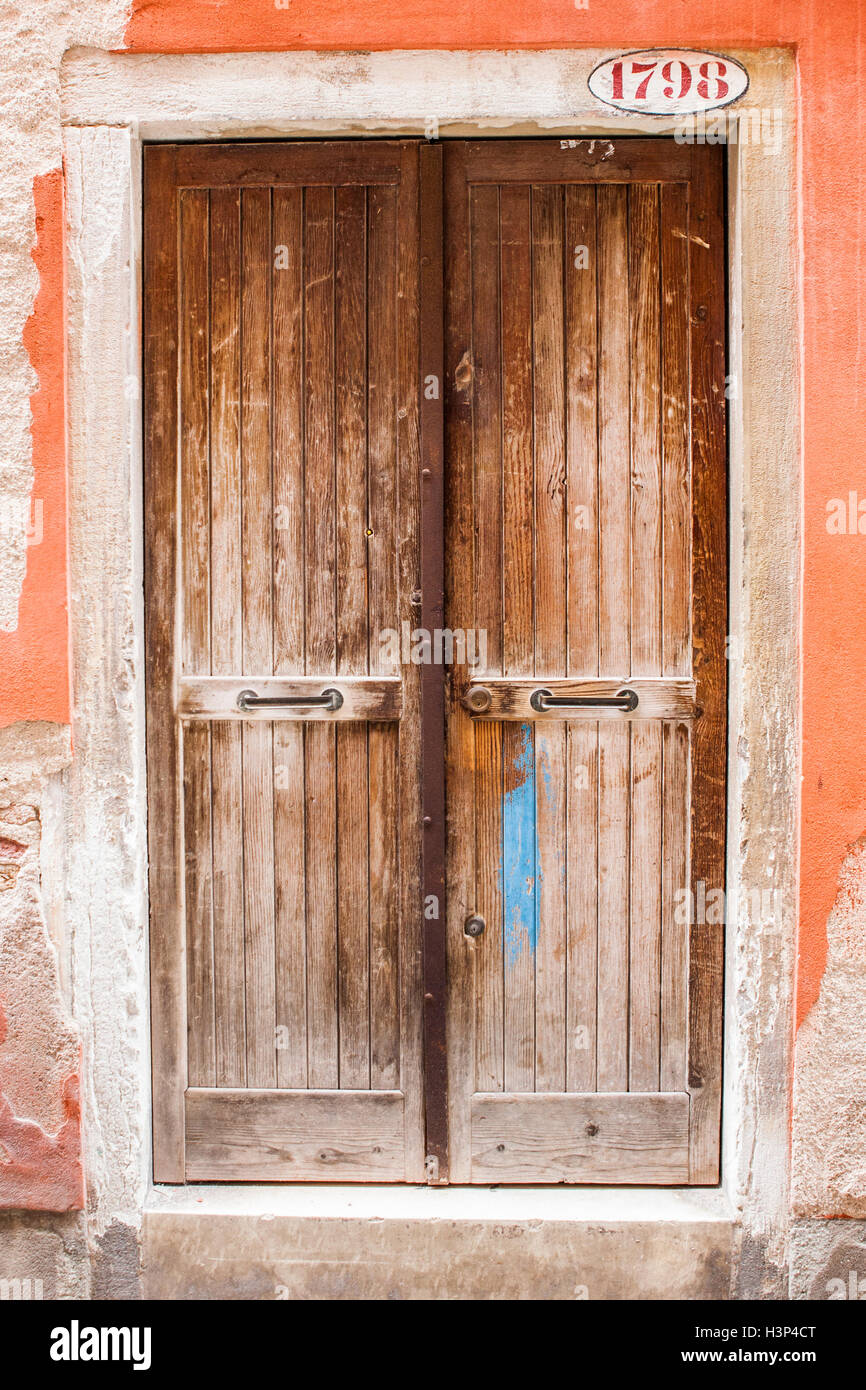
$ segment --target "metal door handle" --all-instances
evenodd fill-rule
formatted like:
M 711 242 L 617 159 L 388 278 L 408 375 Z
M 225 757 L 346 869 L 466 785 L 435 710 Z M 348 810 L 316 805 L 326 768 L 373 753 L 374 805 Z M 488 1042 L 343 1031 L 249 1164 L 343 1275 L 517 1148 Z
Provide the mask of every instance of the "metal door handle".
M 237 700 L 237 707 L 244 712 L 254 709 L 267 707 L 274 708 L 286 707 L 297 708 L 305 707 L 312 708 L 324 708 L 334 712 L 340 709 L 344 702 L 342 694 L 338 690 L 329 688 L 323 691 L 321 695 L 290 697 L 283 696 L 271 697 L 259 697 L 254 690 L 244 690 L 239 693 Z
M 612 697 L 556 697 L 548 690 L 543 688 L 534 691 L 530 698 L 530 705 L 537 712 L 542 713 L 551 708 L 594 707 L 616 708 L 625 711 L 631 711 L 637 708 L 639 701 L 638 693 L 625 687 Z

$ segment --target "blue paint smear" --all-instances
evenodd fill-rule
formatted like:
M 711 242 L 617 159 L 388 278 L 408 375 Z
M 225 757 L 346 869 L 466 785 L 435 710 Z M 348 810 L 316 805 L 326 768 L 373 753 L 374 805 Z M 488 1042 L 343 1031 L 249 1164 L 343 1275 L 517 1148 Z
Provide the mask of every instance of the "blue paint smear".
M 522 724 L 520 728 L 520 746 L 512 768 L 506 768 L 506 790 L 503 800 L 503 844 L 502 889 L 504 928 L 504 947 L 506 968 L 513 968 L 526 950 L 535 957 L 537 936 L 536 845 L 537 840 L 535 759 L 531 724 Z

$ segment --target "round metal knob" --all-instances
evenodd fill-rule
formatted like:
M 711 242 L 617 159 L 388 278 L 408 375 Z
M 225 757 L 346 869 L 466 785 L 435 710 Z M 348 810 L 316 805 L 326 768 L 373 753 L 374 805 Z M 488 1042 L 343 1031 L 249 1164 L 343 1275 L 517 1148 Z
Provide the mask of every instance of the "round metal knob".
M 464 704 L 470 712 L 478 714 L 486 712 L 490 708 L 492 701 L 492 694 L 486 687 L 476 686 L 468 689 L 464 697 Z
M 466 935 L 472 938 L 476 938 L 481 936 L 485 929 L 486 923 L 482 916 L 472 915 L 466 919 L 464 926 L 464 931 Z

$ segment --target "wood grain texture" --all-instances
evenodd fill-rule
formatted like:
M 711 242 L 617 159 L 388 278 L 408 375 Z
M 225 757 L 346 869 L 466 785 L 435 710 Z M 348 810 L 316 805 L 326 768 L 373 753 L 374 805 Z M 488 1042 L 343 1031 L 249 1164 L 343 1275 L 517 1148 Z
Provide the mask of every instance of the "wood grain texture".
M 281 676 L 183 677 L 178 683 L 177 715 L 183 719 L 237 721 L 244 723 L 297 721 L 330 723 L 367 721 L 388 722 L 401 719 L 403 711 L 403 691 L 400 677 L 345 677 Z M 314 706 L 256 707 L 241 710 L 238 700 L 243 691 L 249 691 L 262 698 L 291 698 L 319 697 L 328 689 L 336 689 L 343 698 L 342 706 L 337 711 Z
M 185 924 L 182 913 L 182 817 L 181 766 L 172 708 L 176 665 L 175 580 L 177 562 L 178 326 L 179 287 L 176 152 L 173 147 L 149 147 L 144 154 L 145 221 L 143 242 L 145 411 L 144 437 L 145 525 L 144 587 L 146 632 L 145 656 L 151 979 L 154 1151 L 154 1177 L 163 1183 L 184 1181 L 184 1144 L 183 1090 L 186 1083 L 186 983 L 180 967 L 184 957 Z
M 506 1115 L 527 1101 L 525 1143 L 539 1153 L 505 1181 L 601 1181 L 591 1173 L 619 1167 L 636 1181 L 686 1182 L 690 1084 L 686 1067 L 689 952 L 682 902 L 697 834 L 705 833 L 704 857 L 724 846 L 724 814 L 713 793 L 711 811 L 700 809 L 690 758 L 708 731 L 698 669 L 705 660 L 696 618 L 701 601 L 696 538 L 716 531 L 692 515 L 691 429 L 696 312 L 689 216 L 696 175 L 692 157 L 665 143 L 612 142 L 602 169 L 588 142 L 456 142 L 446 148 L 449 533 L 447 621 L 451 627 L 483 627 L 489 639 L 485 669 L 452 674 L 449 719 L 450 1062 L 452 1171 L 464 1180 L 494 1180 L 495 1162 L 476 1170 L 475 1110 L 484 1085 Z M 674 1095 L 678 1131 L 660 1157 L 623 1154 L 601 1170 L 561 1164 L 556 1145 L 543 1150 L 560 1098 L 589 1093 L 640 1119 L 659 1098 Z M 539 687 L 558 695 L 610 697 L 626 686 L 639 694 L 635 711 L 587 707 L 534 712 L 529 699 Z M 712 1052 L 722 1013 L 715 995 L 716 1022 L 702 1021 L 698 1031 Z M 486 919 L 482 935 L 470 940 L 461 928 L 473 911 Z M 724 508 L 719 453 L 714 506 Z M 725 631 L 716 600 L 712 646 Z M 703 407 L 717 395 L 704 377 Z M 724 572 L 714 570 L 717 594 L 724 594 Z
M 243 343 L 241 365 L 241 467 L 243 672 L 271 671 L 273 663 L 273 515 L 270 434 L 271 414 L 270 351 L 272 241 L 270 189 L 247 189 L 241 194 L 241 330 Z M 273 780 L 273 738 L 271 725 L 248 723 L 242 729 L 243 810 L 244 965 L 247 1071 L 247 1085 L 272 1086 L 276 1081 L 276 1057 L 274 863 L 272 794 Z
M 530 679 L 474 677 L 463 688 L 464 704 L 469 707 L 475 722 L 494 720 L 538 721 L 543 724 L 560 720 L 592 722 L 609 721 L 619 723 L 652 719 L 691 719 L 697 716 L 696 686 L 689 678 L 566 678 L 540 676 Z M 625 688 L 637 694 L 639 702 L 633 711 L 602 706 L 566 707 L 553 706 L 538 713 L 531 704 L 531 696 L 541 688 L 558 698 L 611 698 Z M 490 693 L 490 707 L 477 712 L 471 708 L 472 694 L 479 689 Z
M 237 600 L 242 591 L 241 454 L 241 197 L 238 189 L 222 188 L 211 191 L 210 264 L 211 329 L 210 362 L 211 398 L 210 574 L 220 576 L 220 582 L 210 582 L 211 624 L 211 671 L 215 680 L 243 670 L 243 605 Z M 243 793 L 242 732 L 240 727 L 220 720 L 211 727 L 211 788 L 216 1055 L 216 1085 L 233 1086 L 246 1084 L 246 1037 L 243 875 L 238 869 L 243 857 Z
M 404 1098 L 399 1092 L 354 1092 L 266 1090 L 190 1089 L 185 1098 L 188 1145 L 187 1175 L 190 1181 L 353 1182 L 399 1181 L 404 1178 Z
M 176 817 L 170 831 L 151 825 L 154 852 L 173 846 L 174 864 L 153 869 L 167 913 L 154 926 L 154 962 L 164 959 L 166 998 L 153 1004 L 166 1071 L 156 1081 L 161 1171 L 167 1180 L 183 1180 L 183 1086 L 247 1092 L 251 1097 L 325 1089 L 347 1099 L 347 1133 L 353 1128 L 352 1096 L 376 1094 L 369 1131 L 382 1137 L 357 1171 L 369 1178 L 422 1179 L 420 928 L 420 672 L 400 658 L 401 622 L 411 626 L 419 578 L 418 147 L 416 142 L 338 145 L 203 147 L 161 154 L 149 255 L 159 274 L 146 303 L 158 410 L 148 483 L 149 565 L 149 669 L 156 676 L 149 711 L 161 760 L 150 764 L 151 787 L 162 782 Z M 326 685 L 338 685 L 345 702 L 339 712 L 238 708 L 242 689 L 265 696 L 319 694 Z M 216 1147 L 198 1147 L 196 1130 L 186 1176 L 219 1177 L 226 1171 Z M 331 1166 L 315 1161 L 306 1175 L 352 1181 L 353 1156 Z M 399 1161 L 394 1157 L 391 1094 L 400 1088 Z M 178 875 L 185 854 L 186 918 Z
M 709 888 L 725 886 L 725 821 L 727 749 L 727 675 L 725 653 L 727 622 L 727 524 L 725 451 L 725 342 L 723 168 L 719 150 L 695 147 L 690 191 L 689 252 L 690 269 L 693 567 L 692 634 L 694 673 L 704 714 L 692 734 L 691 873 L 694 899 L 700 880 Z M 695 922 L 690 931 L 689 970 L 689 1088 L 692 1099 L 690 1180 L 694 1183 L 718 1182 L 722 1079 L 724 925 Z
M 685 920 L 684 890 L 724 885 L 725 709 L 724 235 L 720 152 L 662 142 L 456 141 L 426 152 L 413 140 L 164 147 L 145 152 L 146 596 L 155 1153 L 158 1180 L 422 1180 L 428 1152 L 441 1182 L 716 1182 L 719 1170 L 723 928 Z M 401 649 L 417 623 L 484 637 L 480 665 L 417 666 Z M 329 687 L 342 692 L 341 710 L 239 709 L 239 692 L 298 697 Z M 636 710 L 531 708 L 532 693 L 610 697 L 626 686 L 639 694 Z M 472 913 L 486 921 L 479 937 L 463 930 Z
M 684 1093 L 583 1095 L 550 1093 L 521 1096 L 477 1094 L 472 1101 L 472 1182 L 550 1183 L 679 1184 L 687 1181 L 689 1097 Z

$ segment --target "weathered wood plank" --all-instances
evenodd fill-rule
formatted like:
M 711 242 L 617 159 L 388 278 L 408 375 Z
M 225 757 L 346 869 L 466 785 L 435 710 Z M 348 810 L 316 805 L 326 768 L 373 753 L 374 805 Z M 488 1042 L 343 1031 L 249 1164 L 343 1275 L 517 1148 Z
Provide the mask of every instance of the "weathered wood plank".
M 145 659 L 148 792 L 149 887 L 151 938 L 152 1059 L 158 1083 L 154 1088 L 154 1176 L 163 1183 L 184 1181 L 184 1136 L 183 1091 L 187 1080 L 186 989 L 179 963 L 183 960 L 185 931 L 182 912 L 182 802 L 180 761 L 172 703 L 177 658 L 176 629 L 178 385 L 178 207 L 175 147 L 148 147 L 144 154 L 145 223 L 143 248 L 145 405 L 144 464 L 146 494 L 144 576 L 146 631 Z
M 337 672 L 363 676 L 368 666 L 367 597 L 367 544 L 364 536 L 367 502 L 366 414 L 367 264 L 367 196 L 365 188 L 348 187 L 335 190 L 335 386 L 337 597 Z M 368 796 L 368 730 L 354 723 L 336 731 L 337 783 L 337 861 L 339 1069 L 340 1088 L 370 1089 L 370 988 Z
M 675 1184 L 687 1181 L 689 1098 L 686 1093 L 585 1095 L 547 1093 L 528 1096 L 477 1095 L 472 1098 L 472 1182 L 634 1183 Z
M 500 189 L 502 362 L 502 433 L 503 581 L 502 586 L 503 676 L 530 675 L 534 668 L 534 630 L 535 590 L 533 580 L 533 461 L 532 258 L 531 193 L 527 185 Z
M 690 775 L 690 735 L 688 725 L 671 723 L 663 726 L 663 808 L 662 841 L 660 1001 L 661 1019 L 660 1048 L 660 1089 L 670 1089 L 683 1084 L 687 1074 L 687 1026 L 689 912 L 684 907 L 683 894 L 690 884 L 689 863 Z
M 688 191 L 685 185 L 661 186 L 660 193 L 661 361 L 663 472 L 663 602 L 662 673 L 673 676 L 691 674 L 691 490 L 689 368 L 690 336 L 688 290 Z
M 568 745 L 567 780 L 567 841 L 570 850 L 567 862 L 568 945 L 567 968 L 567 1032 L 566 1037 L 567 1091 L 593 1091 L 596 1084 L 596 1064 L 598 941 L 598 724 L 579 722 L 567 727 Z
M 400 818 L 399 841 L 400 1083 L 404 1098 L 406 1180 L 421 1181 L 427 1153 L 440 1154 L 440 1178 L 448 1180 L 447 1093 L 444 996 L 435 1000 L 429 1033 L 417 1001 L 426 993 L 424 981 L 429 975 L 428 947 L 444 976 L 445 939 L 444 863 L 435 848 L 444 838 L 444 694 L 441 670 L 435 683 L 434 719 L 430 719 L 429 685 L 422 697 L 426 668 L 403 667 L 403 713 L 398 739 Z M 439 146 L 404 144 L 397 214 L 397 397 L 398 553 L 398 607 L 400 614 L 417 613 L 417 591 L 422 588 L 421 625 L 434 628 L 443 621 L 443 557 L 441 537 L 422 524 L 422 466 L 428 468 L 423 516 L 433 515 L 441 523 L 443 511 L 443 470 L 442 155 Z M 419 883 L 422 900 L 432 891 L 440 898 L 439 918 L 428 916 L 426 906 L 419 913 Z M 435 761 L 433 787 L 427 780 L 422 792 L 422 745 Z M 435 838 L 423 845 L 422 816 L 429 813 L 436 818 Z M 440 384 L 438 397 L 418 388 L 432 374 Z M 438 1057 L 435 1072 L 425 1059 L 425 1048 Z M 436 1090 L 436 1105 L 430 1104 L 429 1086 Z
M 461 682 L 452 673 L 446 691 L 446 775 L 449 800 L 447 842 L 448 1048 L 450 1175 L 453 1183 L 468 1182 L 470 1167 L 469 1091 L 474 1070 L 476 1011 L 475 976 L 476 956 L 464 931 L 465 920 L 475 908 L 474 729 L 467 713 L 460 705 Z M 474 626 L 472 400 L 469 202 L 465 173 L 465 146 L 461 142 L 445 149 L 445 264 L 450 268 L 446 280 L 446 445 L 450 479 L 446 494 L 446 533 L 451 541 L 446 556 L 446 626 L 468 628 Z
M 502 725 L 495 723 L 481 726 L 475 731 L 476 768 L 475 799 L 477 874 L 474 911 L 484 918 L 486 925 L 483 935 L 474 942 L 478 988 L 478 1020 L 476 1032 L 475 1089 L 485 1091 L 502 1090 L 504 1085 L 504 984 L 502 866 L 503 834 L 502 796 Z
M 241 334 L 240 287 L 240 195 L 237 189 L 214 189 L 211 195 L 211 426 L 212 456 L 211 499 L 211 566 L 220 581 L 211 585 L 211 670 L 216 679 L 241 672 L 243 663 L 242 605 L 238 600 L 242 583 L 240 402 L 241 396 L 240 344 Z M 243 860 L 242 730 L 239 726 L 219 720 L 212 725 L 212 786 L 213 894 L 216 1051 L 216 1085 L 235 1086 L 246 1082 L 246 1046 L 244 958 Z
M 500 249 L 498 188 L 470 189 L 470 211 L 473 404 L 473 485 L 475 532 L 473 625 L 486 634 L 487 670 L 502 670 L 503 511 L 502 500 L 502 389 L 500 323 Z
M 270 189 L 278 185 L 324 189 L 329 193 L 336 186 L 351 184 L 397 184 L 400 178 L 402 143 L 395 141 L 333 141 L 324 146 L 320 140 L 252 143 L 186 144 L 171 146 L 177 165 L 177 181 L 181 186 L 215 188 L 226 184 L 242 188 L 259 186 Z
M 629 871 L 631 848 L 630 788 L 630 727 L 599 723 L 598 731 L 599 804 L 598 809 L 598 958 L 597 1047 L 597 1083 L 599 1091 L 619 1091 L 628 1089 L 629 913 Z
M 241 308 L 242 330 L 241 393 L 243 670 L 272 672 L 273 665 L 273 510 L 270 440 L 270 348 L 272 239 L 270 190 L 249 189 L 241 195 Z M 273 737 L 271 724 L 250 724 L 243 727 L 243 854 L 247 1085 L 270 1086 L 276 1083 L 275 938 L 273 815 Z
M 304 671 L 304 480 L 303 277 L 304 273 L 303 190 L 277 186 L 272 195 L 274 259 L 272 303 L 273 379 L 272 449 L 274 522 L 273 667 L 276 676 L 298 676 Z M 279 719 L 273 721 L 275 905 L 275 990 L 277 1031 L 277 1084 L 288 1089 L 307 1084 L 306 905 L 304 842 L 305 739 L 301 723 Z
M 538 922 L 537 883 L 537 801 L 535 748 L 532 724 L 503 723 L 502 728 L 503 769 L 502 852 L 505 1025 L 505 1090 L 513 1092 L 533 1091 L 535 1085 L 536 1041 L 536 989 L 535 982 Z
M 655 184 L 637 184 L 629 188 L 629 253 L 631 476 L 631 673 L 656 677 L 662 675 L 662 489 L 660 343 L 659 189 Z M 629 1088 L 634 1091 L 659 1090 L 662 807 L 661 724 L 642 719 L 632 723 L 631 812 L 632 827 L 629 964 Z M 681 574 L 681 584 L 687 588 L 688 574 Z
M 180 589 L 181 623 L 181 670 L 208 673 L 211 661 L 210 485 L 209 374 L 210 326 L 209 265 L 210 234 L 208 193 L 203 191 L 184 191 L 180 197 L 180 391 L 182 404 L 180 438 L 180 484 L 182 572 Z M 213 1085 L 215 1078 L 210 759 L 210 736 L 207 728 L 189 728 L 183 738 L 183 806 L 187 964 L 188 1076 L 192 1085 Z
M 400 719 L 402 714 L 402 691 L 400 677 L 317 677 L 294 676 L 221 677 L 182 679 L 178 682 L 177 714 L 184 719 L 240 720 L 245 722 L 297 721 L 325 723 L 367 720 L 385 722 Z M 255 707 L 244 710 L 237 703 L 242 692 L 248 691 L 262 698 L 303 699 L 307 697 L 320 697 L 326 690 L 337 690 L 344 700 L 338 710 L 315 706 Z
M 727 527 L 725 448 L 725 390 L 724 199 L 722 158 L 714 147 L 694 147 L 689 226 L 693 505 L 693 670 L 704 715 L 692 730 L 691 890 L 701 879 L 708 890 L 725 886 L 726 731 Z M 696 923 L 691 927 L 689 961 L 689 1088 L 691 1095 L 691 1182 L 718 1182 L 721 1110 L 724 924 Z
M 567 657 L 567 556 L 566 467 L 564 383 L 565 378 L 564 231 L 564 191 L 559 185 L 541 185 L 532 187 L 533 393 L 534 435 L 534 529 L 536 610 L 535 633 L 535 671 L 565 673 Z M 535 1088 L 540 1091 L 566 1090 L 566 901 L 567 825 L 565 813 L 566 729 L 561 723 L 547 725 L 542 721 L 535 728 L 537 927 L 535 986 Z
M 560 720 L 592 722 L 605 721 L 624 722 L 649 719 L 680 720 L 693 718 L 697 716 L 695 682 L 688 678 L 563 678 L 539 676 L 533 679 L 482 677 L 472 679 L 464 688 L 463 699 L 474 720 L 508 720 L 546 722 Z M 538 713 L 530 703 L 532 695 L 541 688 L 558 698 L 611 698 L 626 688 L 638 695 L 638 704 L 633 711 L 598 706 L 572 707 L 552 707 Z M 476 709 L 479 691 L 489 692 L 490 702 L 486 708 Z
M 401 1093 L 265 1090 L 222 1090 L 192 1089 L 185 1094 L 188 1138 L 186 1176 L 188 1181 L 371 1182 L 404 1179 L 404 1101 Z
M 631 849 L 629 915 L 629 1089 L 633 1091 L 659 1091 L 660 1027 L 660 962 L 662 919 L 661 887 L 663 843 L 662 838 L 662 723 L 644 720 L 632 723 L 631 792 Z
M 334 190 L 326 187 L 305 190 L 305 553 L 306 673 L 325 679 L 336 674 L 336 570 L 334 390 Z M 338 1031 L 335 729 L 328 724 L 312 723 L 305 733 L 307 769 L 305 828 L 306 833 L 308 1076 L 311 1087 L 336 1088 L 339 1084 L 339 1044 Z
M 562 184 L 596 183 L 604 187 L 641 181 L 689 179 L 689 147 L 643 139 L 618 139 L 611 141 L 594 138 L 575 141 L 547 139 L 510 141 L 501 139 L 466 141 L 464 154 L 466 177 L 473 184 L 543 183 Z
M 371 673 L 390 676 L 400 669 L 398 654 L 381 638 L 399 627 L 397 513 L 399 502 L 397 463 L 397 197 L 394 188 L 380 187 L 369 190 L 367 216 L 368 268 L 367 383 L 368 445 L 367 476 L 368 511 L 367 530 L 369 656 Z M 376 723 L 369 728 L 370 942 L 371 1086 L 387 1090 L 399 1084 L 400 1010 L 399 953 L 400 905 L 397 828 L 399 819 L 398 744 L 393 730 Z
M 592 186 L 570 186 L 565 189 L 566 387 L 568 634 L 566 676 L 591 676 L 599 673 L 598 464 L 597 345 L 597 295 L 596 192 Z

